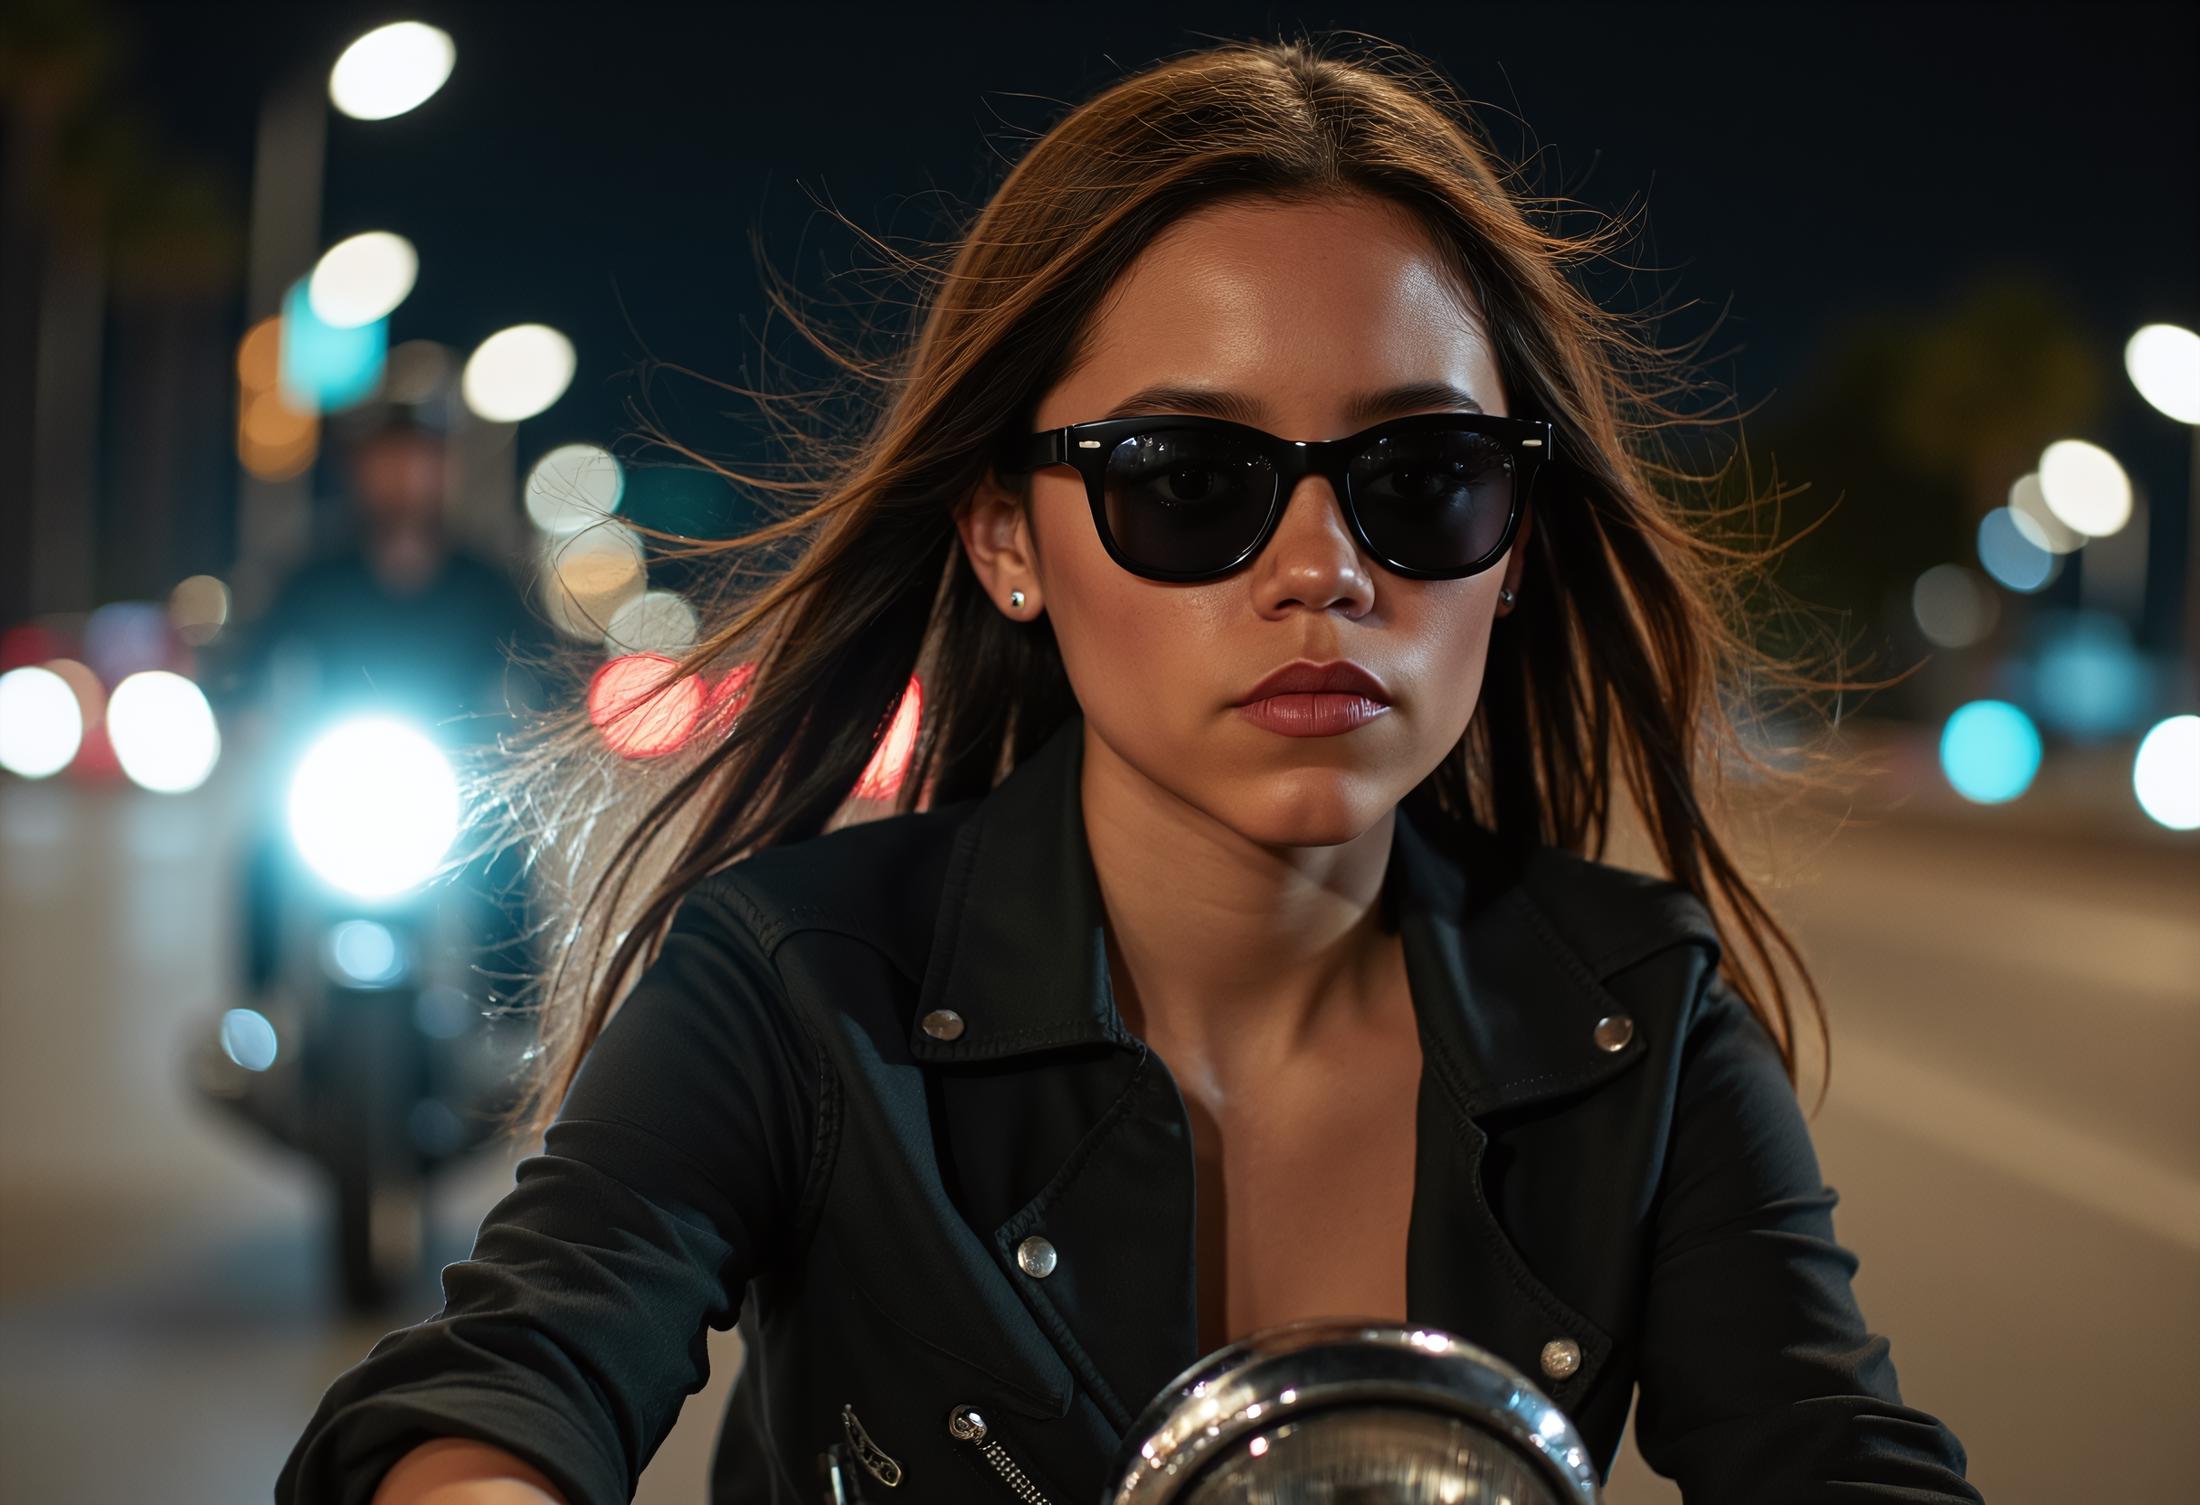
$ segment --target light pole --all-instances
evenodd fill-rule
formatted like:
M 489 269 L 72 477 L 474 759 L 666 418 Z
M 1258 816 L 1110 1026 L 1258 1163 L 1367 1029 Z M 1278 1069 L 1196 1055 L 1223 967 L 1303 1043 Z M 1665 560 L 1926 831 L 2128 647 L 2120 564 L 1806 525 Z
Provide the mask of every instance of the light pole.
M 329 104 L 357 119 L 384 120 L 418 106 L 442 87 L 456 58 L 449 35 L 417 22 L 398 22 L 371 30 L 348 45 L 331 67 L 293 66 L 263 97 L 255 146 L 247 266 L 247 328 L 279 312 L 287 288 L 315 262 L 320 236 Z M 301 552 L 308 538 L 311 467 L 287 479 L 269 480 L 244 471 L 238 498 L 237 556 L 232 583 L 240 606 L 251 612 L 264 605 L 279 570 Z

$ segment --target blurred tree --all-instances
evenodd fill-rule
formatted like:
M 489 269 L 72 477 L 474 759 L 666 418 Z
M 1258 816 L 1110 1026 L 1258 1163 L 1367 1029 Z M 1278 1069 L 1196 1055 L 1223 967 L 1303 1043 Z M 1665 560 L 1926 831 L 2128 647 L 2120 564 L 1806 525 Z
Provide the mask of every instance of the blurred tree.
M 182 151 L 135 99 L 143 57 L 136 33 L 111 7 L 82 0 L 20 0 L 0 9 L 0 104 L 7 148 L 0 174 L 0 403 L 13 416 L 0 427 L 0 451 L 11 455 L 6 489 L 27 499 L 18 535 L 0 532 L 0 552 L 22 559 L 21 577 L 0 576 L 0 620 L 30 609 L 80 609 L 109 596 L 159 593 L 183 573 L 217 566 L 227 559 L 228 367 L 233 297 L 243 261 L 243 208 L 232 177 Z
M 2051 440 L 2088 428 L 2106 401 L 2111 373 L 2079 316 L 2057 288 L 2025 270 L 1983 275 L 1942 310 L 1922 316 L 1891 309 L 1848 320 L 1829 342 L 1785 416 L 1771 416 L 1750 446 L 1769 455 L 1784 483 L 1803 486 L 1823 517 L 1782 559 L 1781 587 L 1812 604 L 1851 616 L 1864 628 L 1858 649 L 1871 654 L 1890 641 L 1905 645 L 1889 669 L 1912 661 L 1917 641 L 1906 614 L 1911 584 L 1924 569 L 1949 560 L 1976 567 L 1975 530 Z M 1722 501 L 1738 502 L 1744 473 L 1735 466 Z M 1775 639 L 1794 624 L 1776 618 L 1766 629 Z M 1799 643 L 1774 641 L 1785 652 Z

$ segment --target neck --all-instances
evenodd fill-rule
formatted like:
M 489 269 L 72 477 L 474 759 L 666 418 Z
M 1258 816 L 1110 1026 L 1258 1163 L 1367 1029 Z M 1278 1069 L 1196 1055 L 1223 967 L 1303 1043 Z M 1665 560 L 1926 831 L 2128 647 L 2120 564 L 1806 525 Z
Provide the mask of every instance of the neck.
M 1126 1027 L 1163 1053 L 1175 1069 L 1231 1074 L 1275 1065 L 1334 1029 L 1356 1027 L 1393 1001 L 1383 989 L 1395 938 L 1383 929 L 1379 901 L 1395 832 L 1395 809 L 1354 840 L 1332 846 L 1272 846 L 1254 842 L 1153 783 L 1106 748 L 1086 727 L 1080 794 L 1090 850 L 1107 917 L 1109 962 L 1116 1003 Z

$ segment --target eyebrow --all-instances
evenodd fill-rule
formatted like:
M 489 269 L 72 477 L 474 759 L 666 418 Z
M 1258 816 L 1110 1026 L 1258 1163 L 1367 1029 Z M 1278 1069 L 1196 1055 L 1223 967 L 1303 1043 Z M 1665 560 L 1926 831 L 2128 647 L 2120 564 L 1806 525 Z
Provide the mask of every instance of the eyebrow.
M 1224 390 L 1163 383 L 1142 388 L 1112 407 L 1104 416 L 1108 419 L 1149 414 L 1199 414 L 1257 426 L 1264 415 L 1261 401 L 1246 394 Z M 1435 408 L 1482 413 L 1486 411 L 1474 396 L 1444 381 L 1412 382 L 1381 390 L 1358 394 L 1347 401 L 1345 410 L 1350 423 L 1369 424 L 1402 414 Z

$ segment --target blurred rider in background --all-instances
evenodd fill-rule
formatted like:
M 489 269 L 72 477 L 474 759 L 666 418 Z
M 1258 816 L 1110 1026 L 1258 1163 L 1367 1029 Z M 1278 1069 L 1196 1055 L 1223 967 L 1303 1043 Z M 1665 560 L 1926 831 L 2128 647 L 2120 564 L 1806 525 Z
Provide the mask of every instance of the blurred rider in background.
M 550 633 L 504 565 L 459 543 L 450 533 L 446 435 L 429 410 L 383 403 L 351 419 L 342 475 L 342 518 L 334 542 L 295 568 L 244 634 L 223 687 L 271 771 L 283 778 L 307 739 L 344 714 L 371 711 L 413 720 L 448 748 L 486 745 L 510 725 L 509 713 L 538 703 L 536 680 L 523 665 L 549 646 Z M 252 840 L 245 891 L 245 969 L 252 992 L 263 991 L 276 966 L 275 906 L 289 877 L 278 797 Z M 502 933 L 482 936 L 495 972 L 519 962 L 517 921 Z M 466 877 L 477 888 L 504 875 L 484 863 Z

